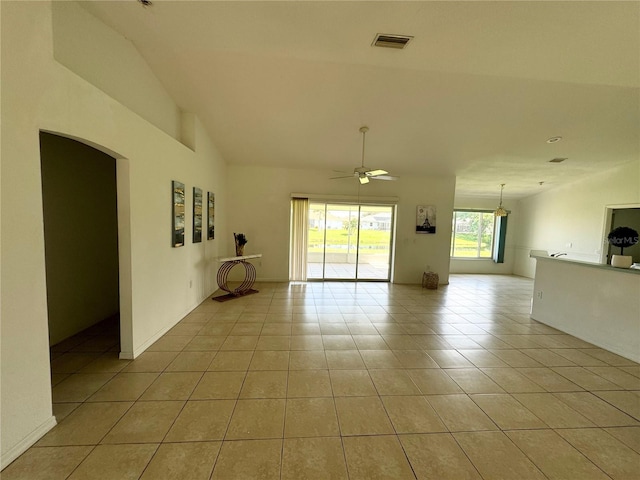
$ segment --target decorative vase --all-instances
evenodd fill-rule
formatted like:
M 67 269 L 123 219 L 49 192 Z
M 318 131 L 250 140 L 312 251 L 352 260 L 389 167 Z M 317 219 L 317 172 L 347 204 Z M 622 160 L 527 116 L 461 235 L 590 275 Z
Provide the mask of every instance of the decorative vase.
M 243 256 L 244 254 L 244 245 L 237 245 L 236 243 L 236 256 Z
M 611 266 L 618 268 L 630 268 L 633 262 L 633 256 L 617 255 L 612 255 L 611 260 Z

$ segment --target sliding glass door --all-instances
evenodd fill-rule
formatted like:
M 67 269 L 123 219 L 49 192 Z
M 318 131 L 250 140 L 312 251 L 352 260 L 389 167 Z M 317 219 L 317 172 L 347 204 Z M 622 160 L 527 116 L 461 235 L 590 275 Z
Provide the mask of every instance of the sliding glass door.
M 311 280 L 377 280 L 386 281 L 390 280 L 391 260 L 391 248 L 393 221 L 393 206 L 316 203 L 310 202 L 309 206 L 307 266 L 307 278 Z

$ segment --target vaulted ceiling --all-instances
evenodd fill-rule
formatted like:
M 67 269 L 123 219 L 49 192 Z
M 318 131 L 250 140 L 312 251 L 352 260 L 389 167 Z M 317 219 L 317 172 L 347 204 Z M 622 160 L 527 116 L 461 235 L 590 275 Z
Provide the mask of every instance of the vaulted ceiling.
M 640 158 L 640 2 L 502 2 L 443 2 L 295 1 L 287 2 L 159 1 L 146 8 L 132 0 L 80 2 L 88 11 L 132 41 L 179 106 L 198 115 L 228 163 L 299 168 L 350 170 L 360 163 L 360 126 L 368 125 L 366 164 L 399 175 L 456 175 L 459 195 L 496 195 L 500 183 L 506 183 L 510 198 L 522 197 L 549 188 Z M 371 46 L 376 33 L 409 35 L 415 37 L 403 51 Z M 549 145 L 547 138 L 561 135 L 564 140 Z M 555 157 L 568 158 L 561 164 L 548 163 Z

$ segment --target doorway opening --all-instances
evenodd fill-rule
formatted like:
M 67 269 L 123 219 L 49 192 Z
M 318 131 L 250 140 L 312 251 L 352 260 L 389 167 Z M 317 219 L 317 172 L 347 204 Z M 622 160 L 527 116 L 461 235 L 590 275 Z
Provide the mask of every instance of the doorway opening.
M 73 388 L 74 376 L 80 372 L 103 375 L 106 383 L 109 366 L 118 363 L 118 356 L 121 350 L 118 227 L 116 158 L 81 142 L 56 134 L 40 132 L 40 143 L 48 318 L 54 404 L 83 401 L 90 392 Z
M 307 242 L 307 280 L 378 281 L 387 282 L 391 280 L 392 248 L 395 213 L 395 207 L 391 205 L 309 202 Z

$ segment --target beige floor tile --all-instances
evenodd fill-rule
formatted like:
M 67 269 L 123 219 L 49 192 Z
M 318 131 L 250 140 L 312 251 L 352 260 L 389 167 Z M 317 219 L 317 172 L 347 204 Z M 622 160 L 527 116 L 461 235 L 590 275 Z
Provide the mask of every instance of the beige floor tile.
M 560 480 L 569 479 L 582 479 L 605 480 L 610 479 L 600 469 L 560 436 L 552 430 L 529 430 L 525 431 L 519 431 L 505 432 L 508 436 L 534 463 L 548 478 Z
M 640 390 L 640 379 L 616 367 L 586 367 L 586 369 L 627 390 Z
M 200 400 L 187 402 L 169 431 L 164 441 L 169 442 L 194 442 L 219 440 L 223 440 L 232 414 L 236 404 L 236 400 Z
M 57 423 L 59 423 L 82 404 L 80 403 L 55 403 L 52 405 L 53 409 L 53 414 L 56 418 Z
M 2 480 L 39 480 L 66 479 L 91 451 L 93 447 L 89 446 L 69 446 L 67 447 L 39 447 L 30 449 L 7 467 L 1 474 Z
M 347 326 L 351 335 L 379 335 L 378 331 L 373 324 L 367 321 L 362 323 L 348 323 Z
M 606 473 L 616 480 L 621 479 L 632 479 L 637 478 L 640 464 L 640 455 L 612 436 L 602 429 L 572 429 L 557 431 L 564 439 L 570 443 Z
M 424 352 L 419 350 L 394 350 L 394 354 L 400 363 L 405 368 L 417 369 L 424 368 L 439 368 L 436 362 Z
M 257 352 L 258 351 L 266 350 L 273 351 L 289 351 L 290 347 L 291 337 L 289 336 L 260 336 L 257 344 L 255 348 Z
M 390 348 L 383 338 L 383 337 L 377 334 L 357 334 L 352 336 L 354 342 L 355 342 L 357 349 L 362 350 L 386 350 Z M 416 348 L 415 344 L 413 348 Z
M 363 350 L 359 351 L 367 369 L 391 369 L 402 368 L 401 364 L 395 356 L 392 351 L 386 350 Z
M 96 445 L 103 438 L 128 410 L 133 404 L 129 402 L 112 402 L 108 403 L 88 403 L 82 404 L 51 430 L 35 445 L 39 446 L 86 445 Z
M 345 323 L 321 323 L 320 325 L 321 335 L 349 335 L 350 331 L 348 327 Z M 339 317 L 342 318 L 342 316 Z
M 97 353 L 64 353 L 51 361 L 51 369 L 52 373 L 76 373 L 101 356 Z
M 633 366 L 637 365 L 637 363 L 613 353 L 599 348 L 593 348 L 589 349 L 580 350 L 584 353 L 603 361 L 608 364 L 612 366 Z
M 452 352 L 455 351 L 453 346 L 445 341 L 441 336 L 437 335 L 421 335 L 413 335 L 413 339 L 419 347 L 428 351 L 429 352 L 432 350 L 448 350 Z
M 470 350 L 458 350 L 464 357 L 475 365 L 475 367 L 509 367 L 509 365 L 492 353 L 482 349 L 472 349 Z
M 292 333 L 292 323 L 269 323 L 262 326 L 261 335 L 270 336 L 290 336 Z
M 307 437 L 338 436 L 340 432 L 333 398 L 293 398 L 287 400 L 286 407 L 285 427 L 284 434 L 285 437 Z
M 52 389 L 52 394 L 53 402 L 83 402 L 109 381 L 115 374 L 113 373 L 95 373 L 91 374 L 72 374 L 66 378 Z
M 569 393 L 559 393 L 553 394 L 570 407 L 590 420 L 596 425 L 601 427 L 628 426 L 639 425 L 639 422 L 589 392 L 573 392 Z
M 381 337 L 389 348 L 395 351 L 398 350 L 419 350 L 420 348 L 417 342 L 413 339 L 412 335 L 394 334 L 385 334 Z
M 527 348 L 520 351 L 545 366 L 550 367 L 575 366 L 575 363 L 566 358 L 555 353 L 548 349 L 536 348 Z
M 190 400 L 219 399 L 237 399 L 241 390 L 246 373 L 244 372 L 221 371 L 219 372 L 205 372 L 200 381 L 191 395 Z
M 381 436 L 348 437 L 343 439 L 345 456 L 350 480 L 405 480 L 416 479 L 399 442 L 395 435 Z
M 334 350 L 334 351 L 325 351 L 326 361 L 329 369 L 366 369 L 365 365 L 359 351 L 357 350 L 348 350 L 344 351 Z
M 457 368 L 455 369 L 448 369 L 444 370 L 446 374 L 450 376 L 462 389 L 466 393 L 470 394 L 475 393 L 504 393 L 504 390 L 480 370 L 476 368 Z
M 516 479 L 520 480 L 537 479 L 544 479 L 545 477 L 542 473 L 509 439 L 503 432 L 466 432 L 453 434 L 455 438 L 482 476 L 487 479 Z
M 582 387 L 579 386 L 553 371 L 553 369 L 542 367 L 540 368 L 518 368 L 517 371 L 537 384 L 547 391 L 552 392 L 560 392 L 583 391 Z
M 487 395 L 471 395 L 471 399 L 503 430 L 548 428 L 546 424 L 527 409 L 509 394 L 491 394 Z
M 552 428 L 570 428 L 591 427 L 595 426 L 592 422 L 557 398 L 553 394 L 547 393 L 539 394 L 533 393 L 531 394 L 514 394 L 513 396 L 530 411 Z
M 255 336 L 244 335 L 242 336 L 228 336 L 224 343 L 220 348 L 221 351 L 253 351 L 256 347 L 259 337 Z
M 395 432 L 381 401 L 379 397 L 339 397 L 335 398 L 335 403 L 342 436 L 361 435 L 394 434 Z
M 227 441 L 223 443 L 213 471 L 212 480 L 250 479 L 255 480 L 280 480 L 282 439 L 273 440 L 261 440 Z
M 370 369 L 369 373 L 379 395 L 417 395 L 421 393 L 408 374 L 403 369 Z
M 640 427 L 611 427 L 605 429 L 608 433 L 635 451 L 635 452 L 640 453 Z
M 285 399 L 244 399 L 238 401 L 232 416 L 225 440 L 252 439 L 281 438 L 283 437 L 285 407 Z
M 214 323 L 209 323 L 204 327 L 200 331 L 198 335 L 201 336 L 212 336 L 227 337 L 230 333 L 235 325 L 235 323 Z M 228 321 L 236 321 L 229 318 Z M 237 314 L 233 316 L 237 318 Z
M 162 441 L 182 409 L 185 403 L 181 401 L 152 401 L 148 402 L 136 402 L 105 437 L 101 443 L 110 444 L 139 443 L 158 443 Z
M 408 435 L 400 435 L 399 438 L 418 480 L 436 479 L 441 480 L 481 480 L 480 475 L 450 434 L 439 434 Z
M 160 375 L 157 373 L 119 373 L 87 400 L 90 402 L 133 401 L 137 400 L 156 379 Z
M 163 372 L 169 364 L 175 359 L 179 352 L 164 352 L 146 351 L 139 356 L 121 371 L 126 373 L 155 372 Z
M 254 353 L 253 351 L 219 351 L 214 358 L 208 369 L 210 371 L 247 371 L 248 369 Z
M 194 442 L 192 443 L 167 443 L 161 444 L 153 458 L 145 470 L 141 480 L 208 480 L 210 476 L 222 442 Z
M 554 367 L 553 370 L 581 387 L 587 390 L 593 391 L 598 390 L 620 390 L 619 386 L 584 368 L 580 367 Z
M 320 325 L 317 323 L 296 323 L 291 326 L 291 333 L 293 336 L 306 335 L 321 335 Z
M 285 398 L 287 391 L 287 384 L 288 372 L 286 371 L 251 371 L 247 373 L 242 389 L 240 393 L 240 398 Z
M 105 480 L 139 478 L 148 463 L 151 459 L 158 447 L 156 444 L 151 444 L 141 445 L 132 444 L 128 445 L 98 445 L 72 474 L 69 478 L 71 480 Z
M 433 395 L 426 397 L 428 401 L 447 427 L 451 432 L 462 431 L 497 430 L 496 426 L 486 414 L 466 395 L 458 394 L 460 395 Z
M 634 418 L 640 421 L 640 392 L 616 391 L 598 391 L 593 393 L 607 402 L 613 405 Z
M 489 351 L 509 366 L 523 368 L 530 367 L 528 368 L 542 367 L 542 364 L 518 350 L 508 349 L 493 349 Z
M 139 399 L 141 401 L 164 400 L 187 400 L 204 374 L 200 372 L 172 372 L 170 373 L 162 373 L 149 387 Z
M 328 397 L 332 396 L 331 384 L 328 370 L 291 370 L 288 377 L 287 397 L 291 398 L 298 397 Z
M 455 350 L 431 350 L 427 349 L 426 353 L 437 363 L 440 368 L 473 368 L 474 366 L 471 362 Z
M 225 336 L 199 335 L 193 338 L 185 347 L 183 351 L 218 351 L 224 342 L 226 338 Z
M 462 390 L 459 385 L 452 380 L 450 376 L 441 369 L 411 369 L 406 371 L 413 381 L 420 390 L 422 394 L 428 395 L 443 394 L 449 394 L 462 393 Z
M 253 336 L 260 335 L 263 328 L 263 323 L 242 323 L 234 325 L 234 326 L 228 335 L 235 336 Z
M 348 478 L 342 445 L 340 438 L 325 438 L 288 438 L 284 440 L 281 480 L 298 480 L 302 479 L 309 480 L 342 479 L 347 480 Z
M 292 351 L 320 351 L 324 350 L 324 346 L 323 341 L 321 335 L 293 335 L 291 339 L 290 347 Z
M 564 348 L 562 349 L 549 349 L 553 352 L 571 361 L 575 364 L 579 366 L 608 366 L 605 362 L 585 353 L 581 350 L 570 348 Z
M 122 360 L 118 358 L 118 354 L 115 352 L 109 352 L 102 355 L 78 371 L 81 373 L 118 373 L 132 362 L 129 360 Z
M 513 368 L 482 368 L 481 370 L 508 393 L 525 393 L 544 392 L 545 390 L 540 386 L 523 375 Z
M 194 338 L 194 335 L 176 336 L 178 335 L 165 335 L 148 348 L 147 352 L 177 352 L 182 351 L 187 344 Z
M 351 334 L 347 335 L 322 335 L 323 344 L 325 350 L 353 350 L 357 349 L 356 345 L 353 340 Z
M 215 357 L 215 352 L 207 351 L 182 351 L 167 367 L 165 372 L 205 372 Z
M 421 396 L 386 396 L 381 398 L 388 415 L 395 429 L 396 433 L 400 434 L 405 433 L 417 433 L 446 432 L 448 431 L 430 404 Z
M 330 370 L 330 376 L 334 396 L 376 396 L 377 392 L 367 370 Z
M 289 370 L 327 369 L 328 366 L 324 351 L 291 351 L 290 354 Z M 338 353 L 337 351 L 332 353 Z
M 167 335 L 171 335 L 192 336 L 197 335 L 204 325 L 203 323 L 178 323 L 165 334 Z
M 262 371 L 269 370 L 279 370 L 281 371 L 288 370 L 289 366 L 289 361 L 290 351 L 256 351 L 253 356 L 248 370 L 258 370 Z

